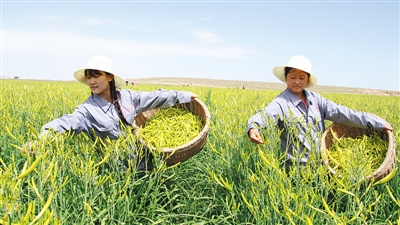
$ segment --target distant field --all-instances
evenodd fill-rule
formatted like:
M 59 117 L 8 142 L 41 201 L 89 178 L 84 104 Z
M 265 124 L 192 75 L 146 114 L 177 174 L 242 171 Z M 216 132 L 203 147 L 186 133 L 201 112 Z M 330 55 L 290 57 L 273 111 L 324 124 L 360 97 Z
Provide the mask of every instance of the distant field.
M 129 83 L 133 82 L 137 84 L 157 84 L 179 86 L 197 86 L 218 87 L 237 88 L 267 90 L 283 90 L 286 88 L 286 84 L 282 83 L 249 81 L 231 80 L 206 79 L 198 78 L 165 77 L 152 77 L 150 78 L 130 78 L 126 79 Z M 380 90 L 364 88 L 344 87 L 329 86 L 317 85 L 318 86 L 308 89 L 315 92 L 336 93 L 361 94 L 381 95 L 390 96 L 400 96 L 400 91 L 396 91 Z M 3 78 L 3 79 L 7 80 L 13 78 Z M 60 81 L 59 79 L 54 81 Z
M 220 87 L 224 87 L 252 89 L 260 89 L 279 90 L 283 90 L 287 85 L 283 83 L 261 82 L 248 81 L 226 80 L 208 79 L 190 78 L 168 77 L 154 77 L 152 78 L 146 78 L 128 79 L 129 82 L 152 84 L 176 85 L 189 86 L 197 86 Z M 341 87 L 328 86 L 324 86 L 316 85 L 318 86 L 308 89 L 316 92 L 341 93 L 371 94 L 376 95 L 383 95 L 400 96 L 400 91 L 394 91 L 378 90 L 361 88 Z

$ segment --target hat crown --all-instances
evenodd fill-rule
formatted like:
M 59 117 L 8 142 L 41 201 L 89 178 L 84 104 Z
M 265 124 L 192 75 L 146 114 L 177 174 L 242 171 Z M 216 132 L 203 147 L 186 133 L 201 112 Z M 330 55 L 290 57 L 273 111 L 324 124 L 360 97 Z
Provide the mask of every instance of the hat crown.
M 302 70 L 308 73 L 312 73 L 312 65 L 310 59 L 309 61 L 306 57 L 299 55 L 295 55 L 297 56 L 292 56 L 289 60 L 287 67 L 290 67 Z
M 312 68 L 311 62 L 306 57 L 299 55 L 295 55 L 290 58 L 288 64 L 284 65 L 277 66 L 273 68 L 273 74 L 280 80 L 285 83 L 287 83 L 285 76 L 285 68 L 288 67 L 298 69 L 304 71 L 310 75 L 309 77 L 309 81 L 306 87 L 311 87 L 317 84 L 317 79 L 314 75 L 311 68 Z
M 106 57 L 102 56 L 96 56 L 89 59 L 86 69 L 91 69 L 104 71 L 109 73 L 114 74 L 113 71 L 113 64 L 111 60 Z
M 111 60 L 104 56 L 96 56 L 89 59 L 89 60 L 86 67 L 75 72 L 74 75 L 75 79 L 76 79 L 80 82 L 87 85 L 87 81 L 85 75 L 85 70 L 90 69 L 96 70 L 100 70 L 108 73 L 113 74 L 114 79 L 115 81 L 115 85 L 117 88 L 121 88 L 124 86 L 125 82 L 122 78 L 116 75 L 113 70 L 113 64 Z

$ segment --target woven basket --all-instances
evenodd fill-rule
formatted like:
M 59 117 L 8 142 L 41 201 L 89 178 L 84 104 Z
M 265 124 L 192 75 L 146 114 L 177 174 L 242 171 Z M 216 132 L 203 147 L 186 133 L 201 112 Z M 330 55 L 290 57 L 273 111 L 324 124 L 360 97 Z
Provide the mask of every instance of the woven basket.
M 190 158 L 199 152 L 205 145 L 208 134 L 209 127 L 208 123 L 211 117 L 207 107 L 200 99 L 196 98 L 189 103 L 177 104 L 175 107 L 188 109 L 191 113 L 198 116 L 202 119 L 203 129 L 195 138 L 188 142 L 176 148 L 163 148 L 162 150 L 163 158 L 168 166 L 171 166 L 184 161 Z M 163 109 L 156 108 L 144 112 L 136 116 L 134 121 L 134 125 L 138 128 L 135 132 L 136 136 L 138 136 L 140 128 L 145 127 L 147 121 L 157 112 Z M 138 139 L 144 146 L 148 146 L 143 139 Z
M 336 172 L 330 167 L 329 162 L 326 151 L 335 140 L 332 134 L 333 133 L 336 137 L 341 138 L 341 137 L 345 138 L 349 137 L 354 138 L 364 135 L 371 136 L 374 132 L 379 134 L 382 139 L 388 142 L 388 147 L 385 158 L 379 168 L 371 174 L 364 178 L 370 183 L 372 179 L 372 176 L 374 176 L 374 182 L 379 181 L 392 171 L 396 166 L 396 145 L 394 136 L 392 131 L 381 131 L 374 129 L 367 129 L 347 126 L 342 124 L 334 123 L 328 127 L 324 133 L 322 138 L 321 149 L 321 153 L 323 156 L 325 165 L 328 165 L 328 168 L 332 175 L 336 175 Z

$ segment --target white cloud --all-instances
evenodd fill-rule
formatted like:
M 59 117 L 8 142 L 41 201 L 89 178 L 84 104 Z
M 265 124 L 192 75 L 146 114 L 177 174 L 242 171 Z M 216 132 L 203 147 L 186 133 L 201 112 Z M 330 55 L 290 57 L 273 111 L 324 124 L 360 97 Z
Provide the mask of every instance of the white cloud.
M 91 17 L 85 17 L 83 20 L 84 24 L 88 25 L 89 26 L 98 26 L 102 24 L 102 21 L 99 19 Z
M 235 60 L 240 59 L 259 58 L 258 53 L 251 48 L 239 46 L 223 46 L 215 45 L 206 47 L 196 44 L 162 42 L 113 39 L 81 36 L 73 34 L 58 32 L 18 31 L 2 30 L 2 75 L 11 77 L 16 76 L 23 78 L 73 80 L 72 76 L 74 69 L 83 67 L 89 58 L 95 55 L 104 55 L 120 63 L 118 72 L 126 77 L 138 74 L 142 77 L 159 76 L 193 76 L 197 73 L 206 76 L 216 77 L 224 67 L 212 69 L 208 67 L 201 67 L 204 63 L 212 61 L 231 59 Z M 194 72 L 190 75 L 187 68 L 190 64 Z M 183 62 L 184 61 L 181 66 L 175 66 Z M 134 64 L 134 72 L 131 71 Z
M 204 17 L 206 18 L 202 18 L 197 21 L 205 21 L 214 19 L 214 17 Z
M 203 43 L 212 43 L 221 42 L 222 40 L 215 34 L 211 31 L 199 28 L 189 28 L 189 33 L 195 35 L 198 40 Z
M 52 21 L 56 20 L 56 17 L 54 16 L 41 15 L 43 16 L 39 17 L 47 21 Z
M 119 24 L 118 20 L 113 19 L 109 19 L 108 18 L 107 23 L 114 25 L 118 25 Z
M 193 20 L 187 20 L 175 21 L 175 23 L 180 24 L 193 24 L 209 20 L 213 20 L 215 18 L 213 17 L 206 17 L 202 18 Z
M 204 47 L 196 45 L 177 43 L 142 41 L 111 39 L 80 36 L 68 33 L 50 32 L 9 31 L 4 29 L 2 33 L 3 42 L 2 51 L 5 56 L 8 54 L 15 55 L 28 55 L 40 57 L 59 57 L 61 55 L 74 57 L 76 54 L 83 55 L 88 52 L 89 56 L 95 52 L 101 52 L 104 54 L 121 55 L 125 55 L 130 58 L 145 58 L 154 57 L 177 56 L 200 56 L 216 58 L 238 59 L 256 57 L 257 52 L 250 48 L 239 46 L 220 46 Z

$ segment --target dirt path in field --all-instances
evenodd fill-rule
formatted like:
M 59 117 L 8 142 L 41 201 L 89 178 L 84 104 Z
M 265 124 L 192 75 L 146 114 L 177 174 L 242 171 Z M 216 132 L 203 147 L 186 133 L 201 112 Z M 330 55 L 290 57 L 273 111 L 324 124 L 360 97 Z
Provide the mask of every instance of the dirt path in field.
M 133 82 L 137 84 L 160 84 L 164 85 L 185 86 L 197 86 L 218 87 L 237 88 L 246 89 L 283 90 L 286 88 L 286 84 L 282 83 L 262 82 L 247 81 L 227 80 L 206 79 L 192 78 L 165 77 L 154 77 L 152 78 L 146 78 L 128 79 L 129 83 Z M 318 86 L 308 89 L 315 92 L 338 93 L 368 94 L 375 95 L 396 96 L 400 96 L 400 91 L 392 91 L 380 90 L 357 88 L 345 87 L 323 86 Z

